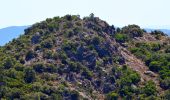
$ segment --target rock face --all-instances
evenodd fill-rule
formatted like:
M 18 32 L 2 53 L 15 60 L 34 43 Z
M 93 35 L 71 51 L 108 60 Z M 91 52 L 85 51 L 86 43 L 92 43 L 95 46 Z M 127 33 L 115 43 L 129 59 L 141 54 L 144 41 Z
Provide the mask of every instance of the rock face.
M 100 100 L 112 98 L 138 99 L 143 97 L 144 98 L 151 98 L 152 95 L 158 97 L 156 90 L 161 89 L 159 85 L 158 74 L 150 72 L 148 67 L 139 58 L 135 57 L 128 49 L 136 42 L 140 42 L 147 39 L 146 34 L 138 25 L 131 25 L 117 30 L 113 25 L 111 26 L 97 17 L 91 16 L 82 19 L 78 16 L 67 15 L 63 17 L 54 17 L 53 19 L 49 19 L 33 25 L 29 28 L 25 30 L 25 34 L 0 49 L 0 65 L 2 76 L 3 76 L 0 81 L 6 84 L 0 89 L 0 99 L 32 99 L 53 100 L 72 100 L 87 99 L 91 100 L 98 99 Z M 150 40 L 156 40 L 153 35 L 148 35 Z M 146 83 L 153 79 L 155 82 Z M 126 47 L 121 45 L 126 44 Z M 146 80 L 144 82 L 140 79 Z M 148 88 L 147 86 L 152 87 L 153 88 Z M 120 40 L 125 43 L 119 42 Z

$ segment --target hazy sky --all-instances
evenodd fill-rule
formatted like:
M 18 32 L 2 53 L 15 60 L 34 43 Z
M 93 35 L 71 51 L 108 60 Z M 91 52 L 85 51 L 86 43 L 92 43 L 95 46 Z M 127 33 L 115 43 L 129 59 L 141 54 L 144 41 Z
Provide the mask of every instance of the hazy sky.
M 170 0 L 0 0 L 0 28 L 15 25 L 29 25 L 43 20 L 49 17 L 60 16 L 62 16 L 68 14 L 72 14 L 76 15 L 78 14 L 82 17 L 87 16 L 92 12 L 96 15 L 94 16 L 99 16 L 101 19 L 106 20 L 109 24 L 113 24 L 116 26 L 122 26 L 130 24 L 137 24 L 143 27 L 157 26 L 161 26 L 161 28 L 166 28 L 167 26 L 165 25 L 170 25 Z

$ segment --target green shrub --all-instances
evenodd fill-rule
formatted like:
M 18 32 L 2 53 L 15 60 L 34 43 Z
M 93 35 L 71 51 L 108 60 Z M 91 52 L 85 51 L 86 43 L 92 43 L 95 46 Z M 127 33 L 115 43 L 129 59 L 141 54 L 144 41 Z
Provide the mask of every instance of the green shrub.
M 117 33 L 116 35 L 115 33 L 115 38 L 117 42 L 123 43 L 127 41 L 128 39 L 127 35 L 125 34 Z
M 129 25 L 124 27 L 123 27 L 121 31 L 121 33 L 127 34 L 129 36 L 133 38 L 134 37 L 142 37 L 143 35 L 143 31 L 139 26 L 135 25 Z
M 129 79 L 131 79 L 133 84 L 137 84 L 140 80 L 140 77 L 138 73 L 134 73 L 129 75 Z
M 161 49 L 161 45 L 157 43 L 152 43 L 154 44 L 151 44 L 152 49 L 150 50 L 154 51 L 157 51 Z
M 62 98 L 61 94 L 57 93 L 56 95 L 56 93 L 52 93 L 51 96 L 51 100 L 62 100 Z
M 109 92 L 111 93 L 107 94 L 106 99 L 109 100 L 118 100 L 118 96 L 120 96 L 118 94 L 114 92 Z
M 158 72 L 160 69 L 161 71 L 161 62 L 157 61 L 152 61 L 149 65 L 150 70 Z
M 145 87 L 143 89 L 143 93 L 147 95 L 147 96 L 154 95 L 155 95 L 156 91 L 156 87 L 154 83 L 155 82 L 149 81 L 145 84 Z
M 170 77 L 170 70 L 165 67 L 165 69 L 159 71 L 159 72 L 161 79 L 164 79 Z

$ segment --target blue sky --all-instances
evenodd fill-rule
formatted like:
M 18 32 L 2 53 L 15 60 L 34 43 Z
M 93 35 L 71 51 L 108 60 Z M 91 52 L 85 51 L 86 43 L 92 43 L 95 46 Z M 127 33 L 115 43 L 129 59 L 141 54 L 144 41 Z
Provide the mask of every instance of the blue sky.
M 170 8 L 169 3 L 170 5 L 170 0 L 0 0 L 0 28 L 16 25 L 30 25 L 36 22 L 38 22 L 50 17 L 58 16 L 62 16 L 68 14 L 72 14 L 76 15 L 78 14 L 82 17 L 87 16 L 92 12 L 96 15 L 94 16 L 99 16 L 101 19 L 106 20 L 109 24 L 113 24 L 116 26 L 122 26 L 130 24 L 137 24 L 143 27 L 164 28 L 170 28 L 170 16 Z

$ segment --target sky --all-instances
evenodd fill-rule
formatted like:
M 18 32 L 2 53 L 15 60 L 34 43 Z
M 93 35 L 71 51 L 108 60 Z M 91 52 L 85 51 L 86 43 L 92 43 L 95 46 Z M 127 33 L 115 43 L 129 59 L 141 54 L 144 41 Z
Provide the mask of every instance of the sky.
M 51 18 L 55 16 L 63 16 L 67 14 L 78 15 L 82 17 L 87 16 L 91 13 L 95 13 L 95 16 L 99 17 L 103 20 L 107 21 L 109 24 L 121 27 L 130 24 L 136 24 L 142 26 L 140 27 L 159 28 L 169 28 L 170 30 L 170 0 L 0 0 L 0 28 L 2 28 L 10 26 L 14 26 L 31 25 L 37 22 L 39 22 L 46 19 L 47 18 Z

